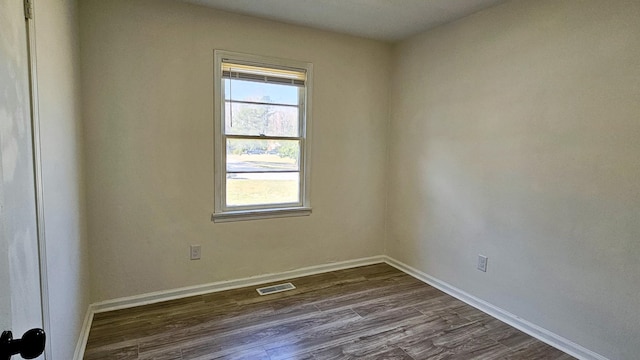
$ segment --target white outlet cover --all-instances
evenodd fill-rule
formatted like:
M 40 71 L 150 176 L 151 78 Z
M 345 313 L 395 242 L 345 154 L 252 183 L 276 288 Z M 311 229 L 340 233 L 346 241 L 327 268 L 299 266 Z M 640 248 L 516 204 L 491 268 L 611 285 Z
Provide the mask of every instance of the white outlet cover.
M 190 259 L 193 260 L 199 260 L 201 257 L 201 246 L 199 245 L 191 245 L 190 248 Z
M 481 271 L 486 272 L 487 271 L 487 267 L 488 257 L 487 257 L 483 255 L 478 255 L 478 258 L 477 269 Z

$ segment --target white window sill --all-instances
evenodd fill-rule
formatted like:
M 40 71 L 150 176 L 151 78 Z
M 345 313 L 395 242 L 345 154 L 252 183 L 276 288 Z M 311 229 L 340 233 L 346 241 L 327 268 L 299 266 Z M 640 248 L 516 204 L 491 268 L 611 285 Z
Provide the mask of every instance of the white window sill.
M 310 207 L 297 207 L 295 208 L 269 209 L 231 211 L 220 213 L 212 213 L 211 219 L 214 223 L 231 222 L 237 221 L 256 220 L 274 218 L 306 216 L 310 215 L 312 211 Z

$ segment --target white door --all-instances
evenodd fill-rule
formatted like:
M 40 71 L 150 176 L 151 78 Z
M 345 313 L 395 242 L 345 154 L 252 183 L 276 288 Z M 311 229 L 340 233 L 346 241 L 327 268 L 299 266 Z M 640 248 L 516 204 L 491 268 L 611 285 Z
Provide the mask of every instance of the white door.
M 28 44 L 23 0 L 0 0 L 0 331 L 11 330 L 15 339 L 21 338 L 24 332 L 32 328 L 43 328 L 40 284 L 38 230 L 36 218 L 36 197 L 33 154 L 32 127 L 30 105 Z M 20 359 L 19 355 L 13 359 Z

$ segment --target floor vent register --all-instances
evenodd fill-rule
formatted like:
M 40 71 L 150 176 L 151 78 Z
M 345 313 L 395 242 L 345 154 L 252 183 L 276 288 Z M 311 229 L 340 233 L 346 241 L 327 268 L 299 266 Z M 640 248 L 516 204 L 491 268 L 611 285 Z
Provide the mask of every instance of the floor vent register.
M 291 283 L 285 283 L 281 284 L 275 285 L 264 287 L 256 289 L 259 294 L 262 295 L 267 295 L 281 292 L 295 289 L 295 286 Z

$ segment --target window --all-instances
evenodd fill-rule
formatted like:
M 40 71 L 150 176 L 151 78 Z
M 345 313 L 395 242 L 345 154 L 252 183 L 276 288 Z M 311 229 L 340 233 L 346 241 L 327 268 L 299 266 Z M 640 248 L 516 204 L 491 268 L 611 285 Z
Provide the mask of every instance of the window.
M 310 96 L 312 65 L 308 63 L 262 57 L 216 50 L 214 54 L 215 70 L 215 209 L 212 219 L 216 222 L 275 217 L 309 215 L 311 211 L 309 200 L 309 184 Z

